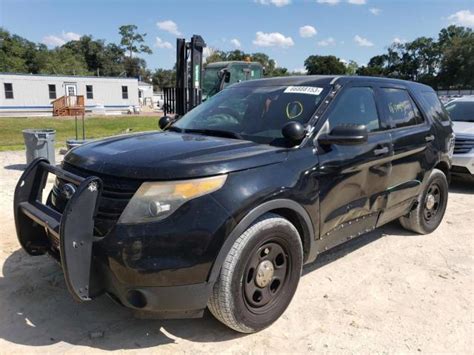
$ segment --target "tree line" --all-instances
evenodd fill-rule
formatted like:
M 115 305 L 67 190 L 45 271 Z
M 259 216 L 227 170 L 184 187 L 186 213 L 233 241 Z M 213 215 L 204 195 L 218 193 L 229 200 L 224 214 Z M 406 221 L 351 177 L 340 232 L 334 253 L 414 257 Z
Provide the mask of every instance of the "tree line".
M 140 33 L 136 25 L 125 25 L 118 28 L 121 39 L 120 43 L 108 43 L 102 39 L 96 39 L 89 35 L 84 35 L 78 40 L 70 41 L 51 50 L 46 45 L 32 42 L 0 27 L 0 72 L 9 72 L 43 74 L 117 76 L 138 77 L 145 81 L 152 82 L 155 87 L 174 86 L 176 74 L 174 69 L 149 69 L 145 60 L 139 54 L 152 54 L 152 49 L 145 45 L 146 33 Z M 422 82 L 437 88 L 474 88 L 474 32 L 469 28 L 452 25 L 441 30 L 437 38 L 421 37 L 409 42 L 401 42 L 393 43 L 387 48 L 385 53 L 372 57 L 366 66 L 359 66 L 355 61 L 345 62 L 335 56 L 312 55 L 305 59 L 304 64 L 307 74 L 320 74 L 384 76 Z M 240 50 L 224 51 L 216 49 L 207 49 L 206 63 L 221 61 L 248 60 L 261 62 L 265 69 L 265 76 L 282 76 L 299 74 L 277 65 L 276 61 L 264 53 L 246 53 Z
M 146 61 L 136 55 L 143 53 L 152 55 L 152 50 L 144 44 L 146 34 L 139 33 L 136 25 L 125 25 L 118 28 L 121 39 L 120 43 L 107 43 L 102 39 L 95 39 L 90 35 L 84 35 L 78 40 L 73 40 L 52 49 L 41 43 L 36 43 L 0 28 L 0 72 L 7 72 L 41 74 L 82 75 L 139 77 L 149 79 L 153 73 L 147 68 Z
M 474 88 L 474 32 L 469 28 L 452 25 L 441 30 L 437 38 L 421 37 L 409 42 L 391 44 L 384 53 L 371 58 L 366 66 L 359 67 L 355 62 L 345 63 L 333 56 L 310 56 L 305 61 L 305 66 L 309 74 L 351 74 L 373 76 L 382 76 L 415 81 L 427 84 L 437 89 L 460 88 Z

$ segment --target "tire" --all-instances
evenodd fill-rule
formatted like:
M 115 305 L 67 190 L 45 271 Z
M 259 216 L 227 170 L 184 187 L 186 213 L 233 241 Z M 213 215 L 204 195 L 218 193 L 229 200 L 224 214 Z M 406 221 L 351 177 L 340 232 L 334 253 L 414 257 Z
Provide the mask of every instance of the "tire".
M 214 286 L 213 291 L 208 303 L 209 310 L 219 321 L 238 332 L 251 333 L 264 329 L 278 319 L 288 306 L 296 290 L 301 274 L 303 259 L 303 253 L 300 235 L 294 225 L 278 215 L 269 213 L 256 220 L 235 242 L 224 261 L 219 277 Z
M 434 168 L 429 177 L 425 188 L 418 198 L 418 203 L 415 209 L 411 211 L 408 215 L 404 216 L 399 219 L 401 225 L 406 229 L 421 234 L 428 234 L 436 230 L 442 220 L 446 210 L 448 198 L 448 184 L 446 176 L 443 172 Z M 433 208 L 427 208 L 433 205 Z M 429 196 L 433 196 L 434 202 L 431 197 Z

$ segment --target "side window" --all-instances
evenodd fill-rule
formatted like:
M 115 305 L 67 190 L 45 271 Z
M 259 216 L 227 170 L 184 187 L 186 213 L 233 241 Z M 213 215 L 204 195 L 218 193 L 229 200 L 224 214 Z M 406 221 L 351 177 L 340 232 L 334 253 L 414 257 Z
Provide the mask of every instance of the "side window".
M 13 87 L 12 83 L 4 83 L 5 99 L 12 99 L 14 98 L 13 91 Z
M 365 125 L 371 133 L 380 129 L 380 125 L 375 102 L 373 89 L 369 87 L 353 87 L 343 92 L 335 107 L 329 115 L 328 121 L 329 121 L 330 128 L 340 125 L 348 124 Z
M 385 98 L 385 103 L 388 116 L 394 127 L 392 128 L 400 128 L 418 124 L 423 121 L 421 114 L 407 91 L 403 89 L 391 88 L 381 88 L 382 92 Z
M 449 115 L 446 110 L 441 103 L 438 97 L 435 92 L 426 91 L 422 93 L 423 99 L 425 100 L 427 105 L 426 109 L 425 109 L 429 116 L 439 121 L 449 121 Z
M 87 99 L 93 99 L 93 86 L 91 85 L 86 85 L 86 95 Z
M 124 99 L 128 99 L 128 87 L 126 86 L 122 86 L 122 98 Z
M 56 94 L 56 85 L 54 84 L 48 84 L 49 98 L 52 99 L 56 99 L 57 95 Z

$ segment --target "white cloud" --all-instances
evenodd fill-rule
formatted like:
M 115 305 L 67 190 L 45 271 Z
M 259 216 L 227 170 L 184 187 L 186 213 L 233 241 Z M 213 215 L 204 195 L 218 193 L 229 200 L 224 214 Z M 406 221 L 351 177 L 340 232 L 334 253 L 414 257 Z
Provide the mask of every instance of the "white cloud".
M 448 17 L 448 20 L 455 24 L 463 26 L 472 27 L 474 27 L 474 13 L 469 10 L 462 10 L 453 14 Z
M 330 37 L 329 38 L 322 40 L 318 42 L 317 41 L 317 45 L 323 47 L 332 46 L 336 45 L 336 42 L 334 38 Z
M 340 0 L 317 0 L 317 3 L 322 4 L 332 5 L 336 5 L 340 3 Z
M 54 35 L 50 35 L 43 37 L 42 42 L 42 43 L 47 45 L 50 46 L 61 46 L 66 43 L 65 42 L 63 39 Z
M 407 43 L 407 40 L 406 39 L 402 39 L 398 37 L 394 37 L 396 38 L 393 38 L 392 43 L 397 44 L 403 44 Z
M 374 15 L 377 16 L 381 13 L 382 10 L 378 8 L 370 8 L 369 11 L 370 12 Z
M 80 39 L 81 35 L 73 32 L 66 32 L 64 30 L 60 36 L 53 35 L 49 35 L 44 37 L 43 36 L 42 43 L 47 45 L 50 46 L 61 46 L 65 44 L 66 42 L 71 41 L 76 41 Z
M 291 72 L 302 74 L 307 74 L 307 72 L 306 68 L 302 67 L 304 68 L 297 68 L 293 69 L 293 71 Z
M 208 46 L 204 47 L 203 52 L 203 62 L 206 62 L 207 58 L 208 57 L 212 55 L 215 51 L 212 47 L 206 47 Z
M 230 43 L 236 48 L 241 48 L 241 42 L 236 38 L 232 39 L 231 38 Z
M 176 23 L 174 21 L 170 20 L 164 20 L 166 21 L 157 22 L 157 24 L 158 28 L 165 31 L 175 35 L 180 37 L 181 33 L 178 29 L 178 27 Z
M 364 47 L 370 47 L 374 46 L 374 43 L 373 43 L 367 39 L 362 37 L 358 35 L 357 34 L 354 38 L 354 42 L 359 46 Z
M 309 38 L 314 36 L 317 34 L 317 30 L 312 26 L 308 25 L 306 25 L 299 28 L 299 33 L 301 37 L 305 38 Z
M 364 5 L 368 2 L 365 0 L 348 0 L 349 5 L 350 4 L 357 5 Z
M 78 34 L 73 32 L 64 32 L 63 30 L 62 34 L 62 38 L 66 41 L 76 41 L 80 39 L 81 35 Z
M 264 5 L 273 5 L 277 7 L 282 7 L 291 4 L 291 0 L 255 0 L 255 2 Z
M 157 48 L 168 49 L 172 49 L 173 47 L 171 43 L 167 41 L 162 40 L 160 37 L 156 37 L 155 45 Z
M 256 37 L 252 44 L 263 47 L 271 47 L 275 46 L 284 48 L 293 46 L 295 41 L 290 37 L 286 37 L 282 34 L 278 32 L 266 33 L 260 31 L 256 32 Z

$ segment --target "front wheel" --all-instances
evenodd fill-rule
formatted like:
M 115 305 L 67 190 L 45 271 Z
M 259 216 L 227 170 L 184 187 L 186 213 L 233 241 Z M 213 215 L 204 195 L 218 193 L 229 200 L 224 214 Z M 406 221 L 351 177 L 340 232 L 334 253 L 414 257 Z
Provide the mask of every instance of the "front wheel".
M 432 232 L 438 227 L 442 220 L 446 210 L 448 197 L 448 184 L 446 176 L 443 172 L 434 168 L 427 182 L 425 189 L 419 197 L 417 207 L 407 215 L 400 218 L 401 225 L 406 229 L 422 234 L 427 234 Z
M 288 306 L 296 290 L 301 274 L 303 259 L 302 245 L 300 236 L 296 228 L 287 220 L 275 214 L 266 214 L 249 227 L 236 241 L 224 261 L 220 275 L 214 287 L 213 292 L 208 303 L 208 308 L 217 319 L 232 329 L 244 333 L 250 333 L 258 331 L 268 326 L 278 319 Z

